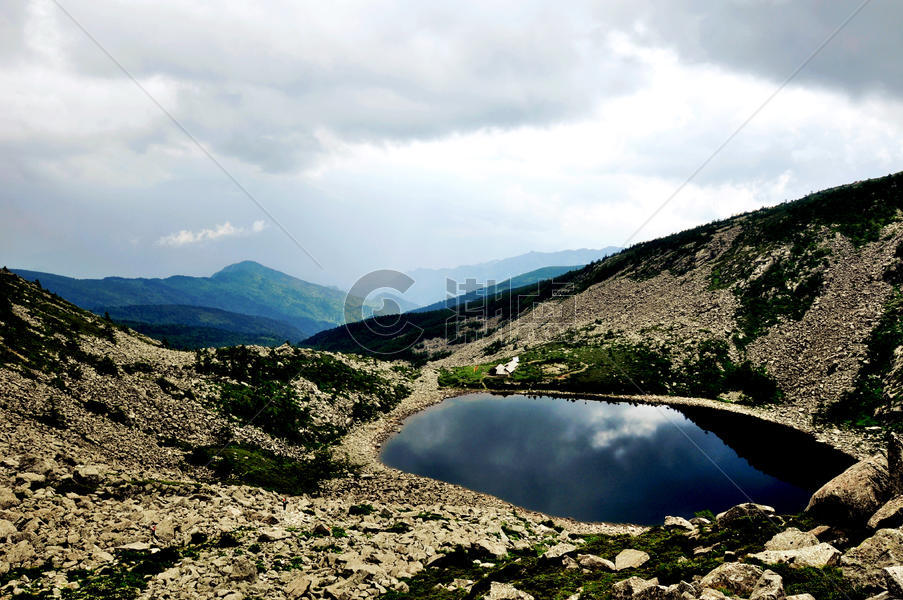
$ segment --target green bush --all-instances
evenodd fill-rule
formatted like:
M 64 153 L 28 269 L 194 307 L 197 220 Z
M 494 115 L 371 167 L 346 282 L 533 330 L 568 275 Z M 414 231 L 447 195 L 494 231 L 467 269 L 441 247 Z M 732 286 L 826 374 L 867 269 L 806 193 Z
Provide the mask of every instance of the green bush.
M 289 495 L 298 495 L 316 492 L 323 481 L 348 474 L 353 469 L 347 462 L 334 459 L 328 450 L 318 450 L 309 459 L 299 460 L 280 456 L 272 452 L 258 447 L 243 444 L 227 446 L 223 448 L 212 446 L 194 448 L 185 459 L 188 463 L 197 466 L 207 466 L 211 468 L 215 477 L 227 484 L 249 485 Z

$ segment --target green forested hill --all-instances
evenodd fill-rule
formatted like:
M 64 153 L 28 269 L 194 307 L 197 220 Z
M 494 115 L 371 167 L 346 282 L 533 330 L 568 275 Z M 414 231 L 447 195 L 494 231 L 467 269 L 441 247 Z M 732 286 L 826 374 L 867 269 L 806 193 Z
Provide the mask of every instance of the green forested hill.
M 295 344 L 306 337 L 304 332 L 284 322 L 205 307 L 178 305 L 139 305 L 120 307 L 107 307 L 97 310 L 97 314 L 107 314 L 112 319 L 148 336 L 166 340 L 169 346 L 178 349 L 189 349 L 238 345 L 278 345 L 288 341 Z
M 298 330 L 306 336 L 336 325 L 342 322 L 345 293 L 336 289 L 309 283 L 251 261 L 245 261 L 227 267 L 210 277 L 173 276 L 163 279 L 110 277 L 102 279 L 78 279 L 41 272 L 11 269 L 27 280 L 39 279 L 44 287 L 78 306 L 94 311 L 109 311 L 111 307 L 158 305 L 177 305 L 213 308 L 241 314 L 267 318 L 286 323 L 290 328 L 281 338 L 292 339 Z

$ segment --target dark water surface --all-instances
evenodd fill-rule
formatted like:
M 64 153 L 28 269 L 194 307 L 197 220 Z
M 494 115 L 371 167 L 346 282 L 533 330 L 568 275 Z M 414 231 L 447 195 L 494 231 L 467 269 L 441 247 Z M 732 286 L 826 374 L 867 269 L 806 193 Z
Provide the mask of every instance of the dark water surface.
M 773 506 L 783 514 L 801 511 L 814 489 L 853 463 L 850 458 L 794 430 L 741 415 L 708 409 L 642 405 L 628 403 L 480 393 L 449 399 L 408 419 L 401 432 L 386 443 L 381 455 L 384 464 L 409 472 L 453 483 L 493 495 L 523 507 L 582 520 L 660 524 L 665 514 L 692 517 L 695 511 L 708 508 L 716 512 L 749 500 Z

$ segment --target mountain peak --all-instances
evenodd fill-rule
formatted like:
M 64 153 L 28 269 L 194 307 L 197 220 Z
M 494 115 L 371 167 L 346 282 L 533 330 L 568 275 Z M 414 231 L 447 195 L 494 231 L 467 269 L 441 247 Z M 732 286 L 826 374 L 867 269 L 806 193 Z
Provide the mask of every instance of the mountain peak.
M 227 266 L 212 275 L 213 279 L 224 275 L 247 274 L 266 274 L 271 275 L 273 274 L 286 275 L 281 272 L 251 260 L 245 260 Z

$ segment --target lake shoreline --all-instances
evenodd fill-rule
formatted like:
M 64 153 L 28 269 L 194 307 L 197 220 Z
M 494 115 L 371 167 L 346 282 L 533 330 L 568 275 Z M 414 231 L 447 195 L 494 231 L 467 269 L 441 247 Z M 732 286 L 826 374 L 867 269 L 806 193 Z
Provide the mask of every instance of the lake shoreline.
M 792 405 L 752 407 L 699 398 L 650 395 L 621 395 L 568 392 L 556 390 L 511 390 L 442 388 L 438 387 L 438 369 L 428 366 L 423 368 L 421 376 L 413 383 L 413 392 L 393 410 L 374 421 L 357 426 L 348 433 L 336 451 L 361 468 L 358 475 L 332 482 L 327 487 L 327 493 L 343 496 L 352 501 L 375 496 L 385 501 L 414 504 L 437 504 L 506 507 L 516 512 L 547 518 L 571 531 L 583 533 L 640 533 L 648 527 L 621 523 L 587 522 L 553 516 L 525 509 L 490 495 L 453 484 L 403 472 L 383 464 L 380 455 L 383 444 L 402 428 L 406 419 L 449 398 L 480 392 L 533 396 L 544 395 L 578 399 L 630 402 L 641 404 L 697 407 L 737 413 L 792 428 L 857 459 L 873 454 L 881 442 L 880 436 L 867 436 L 856 432 L 819 428 L 812 424 L 811 416 L 799 413 Z

